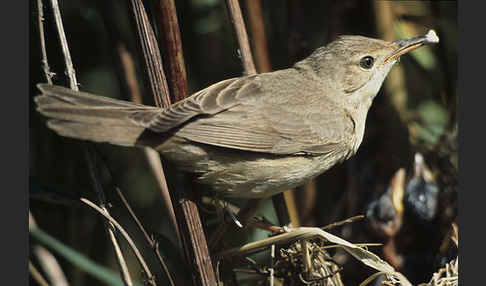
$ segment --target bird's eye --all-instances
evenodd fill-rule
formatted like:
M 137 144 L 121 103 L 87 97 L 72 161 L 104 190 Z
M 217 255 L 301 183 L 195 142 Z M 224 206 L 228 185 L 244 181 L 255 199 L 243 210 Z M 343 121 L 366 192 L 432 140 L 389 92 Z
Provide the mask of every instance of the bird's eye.
M 360 62 L 360 66 L 365 69 L 371 69 L 373 66 L 374 62 L 374 58 L 370 56 L 366 56 L 362 58 L 361 58 Z

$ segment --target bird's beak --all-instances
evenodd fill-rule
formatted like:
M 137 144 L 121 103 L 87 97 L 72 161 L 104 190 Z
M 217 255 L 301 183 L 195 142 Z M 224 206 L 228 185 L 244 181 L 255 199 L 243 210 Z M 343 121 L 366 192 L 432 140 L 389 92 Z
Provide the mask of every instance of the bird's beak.
M 429 32 L 424 36 L 417 37 L 403 40 L 400 40 L 393 42 L 397 47 L 390 55 L 386 57 L 382 64 L 384 64 L 397 59 L 402 55 L 409 52 L 414 50 L 424 45 L 435 44 L 439 42 L 439 39 L 437 35 L 434 30 L 429 30 Z

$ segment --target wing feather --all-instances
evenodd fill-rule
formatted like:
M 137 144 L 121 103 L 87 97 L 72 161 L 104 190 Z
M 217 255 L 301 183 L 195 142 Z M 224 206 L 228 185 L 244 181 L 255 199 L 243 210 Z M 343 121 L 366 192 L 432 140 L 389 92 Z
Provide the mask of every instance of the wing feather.
M 343 150 L 348 148 L 354 133 L 354 121 L 345 111 L 331 101 L 325 102 L 314 100 L 309 108 L 309 102 L 299 98 L 300 94 L 306 94 L 310 92 L 314 99 L 324 97 L 316 94 L 323 91 L 307 89 L 305 93 L 301 90 L 307 86 L 305 82 L 285 88 L 275 85 L 275 81 L 266 81 L 274 73 L 268 73 L 225 80 L 200 91 L 192 96 L 175 104 L 168 110 L 162 110 L 154 115 L 144 111 L 132 113 L 130 117 L 135 123 L 156 132 L 165 132 L 172 131 L 176 135 L 200 143 L 229 148 L 257 152 L 280 154 L 311 153 L 329 153 L 335 150 Z M 274 76 L 282 76 L 282 71 L 278 71 Z M 288 93 L 283 96 L 277 93 Z

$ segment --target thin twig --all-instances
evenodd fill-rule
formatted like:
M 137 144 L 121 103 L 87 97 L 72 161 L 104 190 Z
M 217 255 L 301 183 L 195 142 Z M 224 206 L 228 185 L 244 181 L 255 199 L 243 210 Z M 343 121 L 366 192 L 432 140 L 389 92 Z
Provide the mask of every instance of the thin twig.
M 43 23 L 44 19 L 43 6 L 42 0 L 37 0 L 38 16 L 39 35 L 41 48 L 42 60 L 42 64 L 43 70 L 47 80 L 48 84 L 52 84 L 52 79 L 53 73 L 50 72 L 50 69 L 48 64 L 46 48 L 45 42 L 44 27 Z
M 51 3 L 55 20 L 56 25 L 61 46 L 65 61 L 67 73 L 70 81 L 70 86 L 72 90 L 78 91 L 79 90 L 73 65 L 66 37 L 63 26 L 62 19 L 59 7 L 58 0 L 51 0 Z
M 130 215 L 137 225 L 143 234 L 146 240 L 154 251 L 169 280 L 169 284 L 173 286 L 175 285 L 174 281 L 170 272 L 163 258 L 160 253 L 159 249 L 158 244 L 154 239 L 150 237 L 140 221 L 129 204 L 125 197 L 121 191 L 118 187 L 115 187 L 116 190 L 120 198 L 127 209 L 129 211 Z
M 70 80 L 70 85 L 72 89 L 78 91 L 79 89 L 77 84 L 76 77 L 72 63 L 70 54 L 62 23 L 62 21 L 58 5 L 57 0 L 51 0 L 53 8 L 59 35 L 64 56 L 68 75 Z M 111 220 L 107 225 L 106 229 L 113 245 L 124 283 L 127 285 L 134 285 L 129 272 L 127 264 L 124 258 L 120 247 L 113 231 L 115 225 Z M 91 153 L 87 144 L 83 144 L 86 152 L 86 159 L 88 163 L 88 167 L 94 186 L 99 201 L 100 207 L 105 213 L 109 215 L 107 208 L 105 207 L 106 203 L 105 195 L 99 181 L 98 180 L 94 171 L 94 166 L 92 159 L 93 154 Z M 140 254 L 133 243 L 131 243 L 132 248 L 135 247 L 134 252 L 138 253 L 137 257 L 139 260 L 150 284 L 155 285 L 154 278 Z
M 68 78 L 69 76 L 70 86 L 72 90 L 79 91 L 79 89 L 67 41 L 63 26 L 59 5 L 57 0 L 51 0 L 52 8 L 55 20 L 59 39 L 64 57 Z M 124 283 L 129 286 L 134 285 L 129 273 L 127 264 L 124 258 L 120 247 L 113 232 L 114 224 L 109 222 L 106 229 L 109 235 L 113 245 Z M 91 159 L 92 154 L 91 154 L 87 144 L 83 144 L 90 173 L 101 207 L 107 214 L 108 212 L 105 206 L 105 198 L 104 193 L 94 171 L 94 166 Z M 147 267 L 145 267 L 145 271 L 149 280 L 153 282 L 153 277 Z
M 237 215 L 238 220 L 243 226 L 247 226 L 249 221 L 255 214 L 258 209 L 261 205 L 264 199 L 248 199 L 245 204 L 240 210 Z M 213 232 L 209 240 L 209 248 L 215 251 L 219 251 L 221 246 L 219 242 L 223 236 L 224 233 L 229 229 L 231 225 L 225 221 Z
M 272 233 L 279 233 L 284 231 L 284 229 L 282 227 L 274 225 L 266 221 L 260 220 L 254 218 L 247 221 L 247 226 L 250 227 L 256 228 L 268 231 Z
M 354 216 L 341 221 L 336 222 L 322 227 L 320 228 L 323 230 L 329 229 L 340 226 L 345 224 L 354 222 L 360 220 L 364 218 L 364 215 L 356 215 L 358 216 Z
M 120 187 L 115 187 L 115 189 L 120 198 L 127 209 L 132 218 L 135 222 L 139 228 L 142 232 L 144 236 L 151 246 L 152 248 L 153 246 L 153 241 L 148 234 L 138 218 L 135 214 L 133 210 L 130 206 L 128 202 L 123 194 L 119 188 Z
M 237 36 L 239 46 L 239 50 L 244 68 L 246 74 L 256 74 L 256 70 L 251 51 L 245 25 L 238 0 L 226 0 L 226 5 L 232 21 L 235 32 Z
M 124 283 L 127 285 L 134 285 L 129 272 L 127 264 L 124 258 L 118 242 L 114 233 L 114 225 L 111 221 L 106 224 L 106 230 L 114 248 L 114 249 L 120 269 Z M 100 183 L 96 175 L 95 167 L 92 161 L 92 155 L 87 144 L 84 144 L 85 155 L 88 166 L 89 173 L 93 183 L 93 187 L 97 195 L 100 207 L 99 208 L 103 210 L 103 212 L 109 215 L 106 206 L 106 200 L 104 192 Z M 145 273 L 147 273 L 147 277 L 152 277 L 150 271 Z M 80 200 L 83 201 L 83 199 Z
M 123 228 L 106 210 L 102 208 L 85 198 L 80 198 L 80 201 L 87 205 L 99 213 L 113 225 L 113 227 L 117 229 L 125 239 L 134 253 L 142 268 L 147 276 L 147 280 L 150 285 L 156 285 L 154 279 L 154 278 L 140 252 L 131 238 L 127 232 Z
M 50 285 L 48 283 L 38 270 L 35 267 L 29 259 L 29 265 L 28 263 L 29 271 L 29 272 L 34 280 L 40 285 L 42 286 L 46 286 Z

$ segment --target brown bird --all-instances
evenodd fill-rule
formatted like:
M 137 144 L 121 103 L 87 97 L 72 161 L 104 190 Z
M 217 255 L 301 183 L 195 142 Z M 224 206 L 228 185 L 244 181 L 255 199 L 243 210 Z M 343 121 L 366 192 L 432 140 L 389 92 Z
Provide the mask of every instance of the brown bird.
M 126 146 L 151 147 L 183 170 L 196 173 L 199 181 L 226 196 L 249 198 L 267 197 L 303 183 L 355 154 L 363 138 L 367 113 L 387 74 L 400 56 L 423 45 L 438 42 L 436 34 L 431 30 L 426 36 L 391 42 L 359 36 L 342 36 L 326 46 L 319 48 L 308 57 L 287 69 L 229 79 L 214 84 L 173 105 L 170 109 L 163 109 L 71 90 L 60 86 L 39 84 L 42 95 L 35 97 L 38 111 L 49 118 L 47 124 L 60 135 L 80 139 Z

